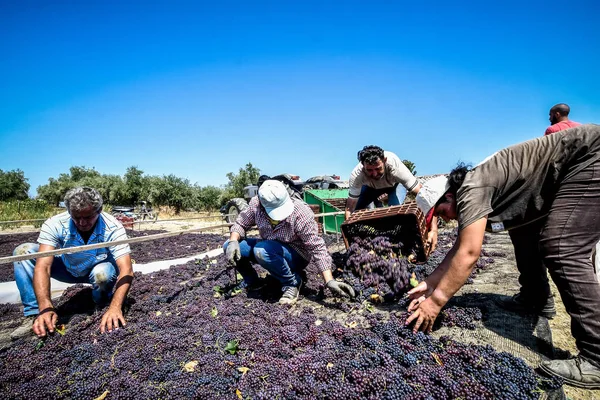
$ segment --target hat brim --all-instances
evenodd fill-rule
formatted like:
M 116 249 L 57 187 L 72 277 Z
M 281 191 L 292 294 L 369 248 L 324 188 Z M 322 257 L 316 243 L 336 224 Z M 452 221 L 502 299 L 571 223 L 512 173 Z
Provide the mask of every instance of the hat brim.
M 294 209 L 294 204 L 291 198 L 288 197 L 284 203 L 278 207 L 272 209 L 265 207 L 265 210 L 270 218 L 274 220 L 279 221 L 283 220 L 288 217 L 293 213 Z

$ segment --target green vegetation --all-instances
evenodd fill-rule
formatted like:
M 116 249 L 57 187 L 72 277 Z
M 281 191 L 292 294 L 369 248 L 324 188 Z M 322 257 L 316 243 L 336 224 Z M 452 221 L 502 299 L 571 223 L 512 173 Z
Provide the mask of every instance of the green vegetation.
M 13 200 L 23 200 L 28 199 L 28 191 L 30 186 L 25 177 L 23 171 L 19 170 L 20 169 L 5 172 L 0 169 L 0 201 Z
M 240 168 L 238 174 L 235 174 L 231 172 L 226 175 L 229 180 L 230 181 L 226 184 L 222 199 L 221 205 L 233 198 L 244 198 L 244 193 L 243 188 L 249 185 L 253 185 L 257 184 L 260 174 L 260 170 L 252 165 L 252 163 L 247 163 L 244 168 Z
M 29 224 L 39 228 L 44 220 L 60 212 L 53 206 L 42 200 L 25 199 L 27 200 L 22 200 L 0 201 L 0 221 L 11 221 L 37 219 L 42 219 L 42 221 L 33 222 Z M 16 223 L 4 224 L 0 224 L 0 229 L 20 226 L 21 224 Z
M 204 211 L 216 210 L 230 198 L 243 196 L 243 186 L 257 182 L 260 171 L 249 162 L 245 167 L 240 169 L 238 175 L 232 172 L 227 174 L 229 181 L 223 189 L 212 185 L 203 187 L 196 184 L 191 184 L 188 179 L 184 179 L 173 175 L 155 176 L 145 175 L 143 171 L 134 166 L 128 168 L 124 176 L 102 174 L 94 169 L 81 166 L 75 166 L 70 168 L 68 173 L 62 173 L 56 178 L 49 178 L 47 185 L 42 185 L 37 188 L 38 198 L 57 206 L 63 199 L 66 192 L 70 189 L 77 186 L 89 186 L 98 189 L 107 205 L 135 205 L 142 201 L 148 201 L 153 207 L 162 206 L 170 206 L 178 213 L 183 210 Z

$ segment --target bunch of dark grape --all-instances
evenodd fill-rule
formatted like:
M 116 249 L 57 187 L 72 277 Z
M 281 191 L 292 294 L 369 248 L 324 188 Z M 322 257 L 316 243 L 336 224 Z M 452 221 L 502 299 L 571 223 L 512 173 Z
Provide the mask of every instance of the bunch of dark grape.
M 482 310 L 476 307 L 471 307 L 449 306 L 442 310 L 439 318 L 442 326 L 449 327 L 456 327 L 470 329 L 472 330 L 476 328 L 476 321 L 480 321 L 482 318 Z
M 409 282 L 410 276 L 408 271 L 409 263 L 406 258 L 399 255 L 402 244 L 392 244 L 386 236 L 378 236 L 373 238 L 365 238 L 355 237 L 348 250 L 347 266 L 361 278 L 365 286 L 379 287 L 379 285 L 386 283 L 394 293 L 401 293 L 406 287 Z

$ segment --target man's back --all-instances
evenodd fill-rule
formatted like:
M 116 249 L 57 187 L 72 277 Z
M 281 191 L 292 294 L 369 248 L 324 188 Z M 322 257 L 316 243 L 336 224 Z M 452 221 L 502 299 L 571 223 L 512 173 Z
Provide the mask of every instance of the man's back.
M 545 134 L 546 135 L 552 134 L 560 131 L 575 127 L 581 125 L 580 123 L 568 120 L 564 121 L 562 121 L 552 125 L 546 129 Z

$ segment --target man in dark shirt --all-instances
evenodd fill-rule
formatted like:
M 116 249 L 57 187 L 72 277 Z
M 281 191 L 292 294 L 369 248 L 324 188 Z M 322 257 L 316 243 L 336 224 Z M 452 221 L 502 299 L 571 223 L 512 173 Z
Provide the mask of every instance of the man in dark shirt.
M 409 293 L 412 299 L 409 310 L 414 312 L 407 320 L 407 324 L 415 322 L 414 330 L 430 330 L 441 309 L 465 282 L 479 257 L 485 231 L 498 231 L 528 226 L 536 227 L 537 243 L 532 243 L 531 251 L 538 252 L 557 287 L 567 311 L 571 317 L 571 330 L 581 354 L 573 359 L 546 361 L 541 364 L 541 369 L 552 375 L 562 377 L 568 384 L 589 389 L 600 389 L 600 289 L 590 256 L 594 247 L 600 238 L 600 125 L 583 125 L 562 133 L 541 137 L 501 150 L 472 170 L 462 166 L 452 171 L 448 179 L 441 178 L 426 182 L 417 195 L 417 203 L 425 215 L 432 213 L 446 220 L 458 219 L 460 236 L 445 258 L 432 274 Z
M 537 244 L 539 240 L 539 224 L 532 223 L 508 231 L 512 243 L 514 247 L 516 265 L 519 271 L 520 292 L 509 298 L 500 300 L 496 303 L 506 309 L 517 312 L 530 312 L 551 319 L 556 315 L 556 310 L 548 279 L 547 270 L 542 261 Z M 546 129 L 544 136 L 582 125 L 580 123 L 568 120 L 570 108 L 567 104 L 561 103 L 553 106 L 548 113 L 551 126 Z

